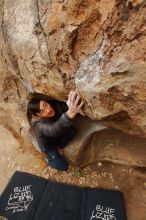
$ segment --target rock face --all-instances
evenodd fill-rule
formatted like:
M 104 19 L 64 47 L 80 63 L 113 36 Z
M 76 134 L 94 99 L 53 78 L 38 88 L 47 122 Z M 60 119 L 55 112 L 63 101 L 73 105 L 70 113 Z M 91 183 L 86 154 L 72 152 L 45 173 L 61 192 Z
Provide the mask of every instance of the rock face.
M 0 127 L 4 139 L 9 139 L 0 143 L 2 152 L 1 169 L 3 176 L 3 168 L 7 177 L 17 166 L 13 161 L 20 161 L 24 166 L 24 170 L 32 173 L 34 169 L 38 174 L 43 162 L 41 153 L 34 155 L 30 149 L 31 143 L 28 132 L 29 128 L 26 116 L 27 103 L 30 97 L 45 94 L 59 100 L 66 101 L 69 90 L 75 90 L 79 93 L 85 104 L 83 109 L 87 117 L 76 117 L 76 124 L 78 131 L 78 135 L 63 152 L 73 165 L 81 166 L 98 161 L 95 171 L 89 169 L 88 187 L 93 181 L 96 187 L 101 187 L 119 189 L 123 191 L 125 195 L 128 220 L 144 220 L 146 207 L 145 197 L 146 139 L 146 44 L 146 0 L 36 0 L 0 0 L 0 82 Z M 133 170 L 138 173 L 136 177 L 132 176 Z M 16 140 L 16 147 L 9 145 Z M 12 162 L 6 157 L 11 153 Z M 115 176 L 116 182 L 112 178 L 112 171 Z M 7 173 L 5 170 L 6 163 L 8 163 Z M 15 140 L 11 142 L 11 134 Z M 25 149 L 25 154 L 19 151 Z M 38 163 L 36 157 L 41 157 Z M 124 166 L 119 168 L 117 163 Z M 94 175 L 99 178 L 92 179 Z M 59 173 L 59 180 L 62 178 Z
M 28 137 L 28 125 L 26 117 L 26 108 L 28 99 L 30 94 L 43 93 L 56 99 L 65 101 L 70 90 L 76 90 L 85 102 L 84 111 L 89 119 L 97 121 L 100 120 L 108 127 L 117 128 L 126 133 L 138 136 L 144 142 L 146 135 L 146 26 L 146 2 L 141 0 L 113 0 L 109 1 L 105 0 L 88 0 L 84 1 L 80 0 L 51 1 L 47 0 L 29 0 L 25 1 L 11 0 L 2 0 L 0 3 L 0 21 L 1 25 L 0 34 L 0 76 L 1 84 L 0 91 L 1 97 L 0 110 L 0 121 L 3 126 L 8 129 L 21 145 L 29 145 L 30 141 Z M 114 160 L 115 152 L 118 156 L 123 149 L 113 149 L 111 153 L 107 155 L 103 146 L 104 155 L 102 158 Z M 127 150 L 127 156 L 123 163 L 130 164 L 129 159 L 130 150 Z M 141 156 L 137 159 L 133 160 L 132 165 L 138 165 Z M 138 147 L 135 153 L 141 155 L 141 151 Z M 101 132 L 94 135 L 100 139 Z M 116 162 L 121 161 L 121 157 L 117 157 Z M 88 156 L 88 161 L 83 161 L 83 163 L 91 161 Z M 134 136 L 124 136 L 131 139 Z M 93 160 L 99 160 L 96 156 Z M 87 148 L 86 153 L 90 154 Z M 92 138 L 87 135 L 87 139 Z M 90 149 L 90 144 L 86 147 Z M 144 143 L 142 149 L 145 150 Z M 69 158 L 74 155 L 68 155 Z M 145 166 L 145 160 L 142 164 Z M 128 147 L 124 141 L 126 147 Z
M 146 142 L 145 138 L 139 138 L 133 135 L 126 134 L 116 129 L 110 128 L 106 128 L 101 124 L 94 121 L 92 122 L 88 119 L 78 118 L 76 124 L 78 131 L 77 135 L 74 140 L 70 142 L 69 146 L 65 148 L 64 152 L 66 157 L 70 160 L 71 163 L 82 167 L 90 163 L 94 163 L 98 161 L 109 161 L 116 164 L 126 165 L 134 168 L 139 167 L 140 168 L 146 167 Z

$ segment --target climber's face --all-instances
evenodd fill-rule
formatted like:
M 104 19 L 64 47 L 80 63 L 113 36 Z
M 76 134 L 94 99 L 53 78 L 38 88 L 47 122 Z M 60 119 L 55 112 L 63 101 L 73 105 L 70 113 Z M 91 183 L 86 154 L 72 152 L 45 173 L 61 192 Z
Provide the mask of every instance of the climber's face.
M 37 113 L 37 117 L 38 116 L 42 118 L 49 118 L 54 116 L 55 114 L 55 112 L 51 105 L 47 102 L 42 100 L 40 100 L 40 111 L 41 112 Z

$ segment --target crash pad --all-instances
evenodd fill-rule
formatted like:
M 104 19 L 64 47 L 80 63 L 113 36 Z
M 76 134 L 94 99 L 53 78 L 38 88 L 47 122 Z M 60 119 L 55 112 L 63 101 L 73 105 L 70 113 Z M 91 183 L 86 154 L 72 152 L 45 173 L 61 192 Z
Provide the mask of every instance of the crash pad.
M 49 181 L 45 179 L 28 173 L 16 171 L 7 185 L 0 197 L 0 216 L 2 216 L 9 220 L 97 220 L 95 219 L 104 220 L 126 220 L 126 214 L 123 195 L 122 192 L 118 191 L 109 190 L 92 188 L 87 187 L 85 188 Z

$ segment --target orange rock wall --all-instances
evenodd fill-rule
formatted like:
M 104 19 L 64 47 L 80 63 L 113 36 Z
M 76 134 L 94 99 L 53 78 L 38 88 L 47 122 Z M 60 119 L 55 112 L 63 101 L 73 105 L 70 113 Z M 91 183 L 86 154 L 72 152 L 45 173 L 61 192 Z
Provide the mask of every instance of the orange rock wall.
M 26 135 L 28 128 L 26 113 L 27 99 L 30 93 L 37 92 L 44 93 L 59 100 L 66 100 L 68 93 L 71 89 L 75 89 L 80 95 L 85 102 L 84 111 L 89 118 L 102 121 L 109 127 L 117 128 L 127 133 L 139 136 L 146 137 L 146 29 L 146 2 L 141 0 L 137 1 L 127 0 L 114 0 L 110 1 L 104 0 L 88 0 L 84 1 L 80 0 L 55 0 L 49 1 L 45 0 L 31 1 L 33 0 L 24 1 L 14 0 L 16 1 L 4 0 L 0 4 L 0 21 L 1 25 L 0 34 L 0 72 L 1 86 L 0 88 L 1 100 L 0 106 L 1 110 L 0 119 L 2 124 L 6 127 L 12 127 L 22 141 L 26 141 Z

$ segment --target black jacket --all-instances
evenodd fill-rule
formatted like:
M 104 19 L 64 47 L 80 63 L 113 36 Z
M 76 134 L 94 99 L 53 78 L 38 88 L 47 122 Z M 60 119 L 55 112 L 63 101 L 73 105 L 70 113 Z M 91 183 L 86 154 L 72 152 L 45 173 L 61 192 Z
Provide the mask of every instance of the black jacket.
M 68 130 L 73 126 L 74 120 L 70 118 L 69 117 L 65 111 L 59 118 L 57 118 L 41 119 L 32 123 L 32 128 L 33 126 L 35 136 L 38 142 L 40 149 L 44 151 L 44 148 L 49 148 L 49 149 L 60 146 L 59 145 L 59 143 L 60 137 L 65 136 Z

